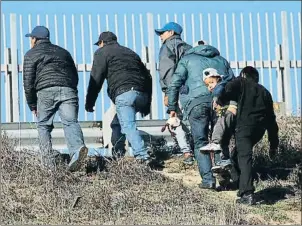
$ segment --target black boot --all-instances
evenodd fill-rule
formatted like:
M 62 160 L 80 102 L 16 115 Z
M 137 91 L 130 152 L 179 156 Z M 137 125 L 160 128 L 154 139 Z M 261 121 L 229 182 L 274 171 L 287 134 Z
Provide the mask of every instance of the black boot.
M 237 204 L 251 205 L 255 205 L 256 203 L 254 195 L 254 193 L 246 193 L 248 194 L 244 194 L 238 199 L 236 201 Z

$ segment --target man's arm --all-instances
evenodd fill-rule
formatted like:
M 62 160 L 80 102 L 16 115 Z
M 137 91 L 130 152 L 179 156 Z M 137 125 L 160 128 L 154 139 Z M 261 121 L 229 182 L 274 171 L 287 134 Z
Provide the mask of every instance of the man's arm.
M 36 111 L 37 109 L 37 96 L 35 87 L 36 73 L 36 63 L 31 60 L 30 56 L 28 56 L 27 53 L 24 57 L 23 70 L 23 82 L 25 94 L 27 102 L 28 105 L 31 111 Z
M 270 144 L 270 148 L 273 149 L 277 149 L 277 148 L 279 144 L 278 132 L 279 130 L 276 120 L 276 118 L 273 107 L 273 102 L 271 94 L 270 95 L 269 91 L 266 91 L 265 101 L 266 105 L 267 123 L 267 127 L 268 137 Z
M 101 89 L 104 81 L 107 75 L 107 61 L 106 56 L 104 56 L 102 49 L 100 49 L 95 52 L 94 57 L 92 69 L 90 76 L 90 79 L 87 92 L 86 99 L 85 109 L 91 111 L 92 109 L 95 105 L 96 100 Z
M 172 80 L 169 87 L 167 91 L 168 101 L 168 112 L 172 111 L 176 111 L 178 104 L 178 100 L 180 87 L 184 84 L 187 78 L 187 71 L 186 66 L 184 61 L 180 61 L 173 76 Z
M 160 53 L 159 62 L 159 66 L 160 84 L 163 92 L 166 93 L 169 85 L 171 81 L 173 74 L 176 68 L 176 54 L 175 54 L 173 49 L 172 49 L 166 44 L 164 44 L 161 49 Z
M 226 84 L 225 89 L 223 89 L 222 94 L 218 97 L 217 102 L 217 104 L 222 105 L 227 102 L 232 101 L 234 101 L 238 103 L 239 99 L 240 95 L 241 97 L 242 92 L 241 88 L 242 78 L 238 77 Z

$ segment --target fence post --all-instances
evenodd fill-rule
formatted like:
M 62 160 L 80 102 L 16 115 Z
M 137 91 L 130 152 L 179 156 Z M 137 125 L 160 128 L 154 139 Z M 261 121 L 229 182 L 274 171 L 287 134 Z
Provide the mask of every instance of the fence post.
M 152 82 L 153 92 L 152 90 L 153 95 L 152 100 L 151 115 L 151 119 L 158 119 L 158 107 L 157 88 L 157 75 L 155 59 L 155 53 L 154 34 L 154 25 L 153 14 L 149 13 L 147 13 L 148 33 L 148 45 L 149 55 L 148 53 L 149 59 L 149 69 L 151 73 L 152 77 Z
M 16 14 L 10 14 L 10 30 L 11 50 L 11 63 L 12 93 L 12 106 L 13 114 L 12 121 L 15 122 L 19 122 L 20 120 L 19 115 L 20 117 L 19 110 L 20 112 L 19 105 L 19 77 L 18 72 L 17 51 L 17 18 Z
M 276 68 L 277 70 L 277 101 L 280 102 L 284 102 L 284 91 L 283 72 L 284 68 L 280 66 L 283 59 L 282 58 L 282 49 L 281 45 L 277 45 L 275 49 L 276 60 L 277 64 Z
M 282 40 L 282 57 L 284 69 L 283 79 L 284 89 L 285 105 L 285 109 L 286 115 L 290 116 L 292 113 L 292 100 L 291 85 L 290 66 L 289 52 L 288 33 L 287 13 L 283 10 L 281 13 L 281 20 Z

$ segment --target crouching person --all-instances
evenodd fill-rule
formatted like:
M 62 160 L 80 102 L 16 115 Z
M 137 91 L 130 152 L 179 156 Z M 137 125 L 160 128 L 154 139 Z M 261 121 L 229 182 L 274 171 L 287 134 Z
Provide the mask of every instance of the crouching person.
M 116 105 L 117 119 L 115 124 L 120 123 L 121 129 L 121 133 L 125 134 L 127 139 L 131 145 L 135 158 L 140 161 L 149 165 L 154 163 L 150 158 L 143 140 L 137 129 L 136 122 L 136 113 L 139 112 L 144 116 L 148 115 L 150 112 L 152 93 L 152 80 L 151 76 L 139 57 L 136 53 L 129 49 L 120 45 L 115 34 L 111 32 L 104 32 L 100 34 L 99 39 L 95 44 L 100 47 L 95 53 L 93 63 L 86 99 L 85 109 L 89 112 L 93 112 L 93 108 L 95 104 L 98 94 L 102 87 L 104 80 L 107 79 L 108 85 L 108 95 L 114 104 Z
M 253 148 L 262 138 L 267 129 L 270 146 L 270 153 L 275 153 L 279 144 L 278 133 L 278 127 L 273 108 L 273 103 L 271 94 L 266 88 L 259 84 L 259 75 L 257 70 L 253 67 L 247 66 L 242 70 L 237 78 L 226 85 L 224 92 L 217 101 L 218 104 L 233 100 L 238 103 L 238 107 L 237 111 L 235 136 L 236 142 L 236 148 L 238 159 L 239 172 L 237 172 L 237 176 L 233 174 L 233 181 L 239 180 L 239 190 L 238 194 L 240 198 L 237 201 L 237 203 L 253 205 L 255 204 L 252 168 L 252 160 Z
M 70 169 L 72 171 L 79 170 L 83 164 L 87 156 L 88 150 L 85 146 L 82 131 L 78 122 L 78 112 L 79 108 L 77 87 L 78 83 L 78 74 L 73 59 L 68 51 L 58 46 L 51 43 L 49 39 L 49 30 L 43 26 L 36 26 L 31 33 L 25 36 L 31 38 L 31 48 L 24 56 L 23 74 L 24 78 L 24 88 L 27 102 L 30 109 L 37 117 L 37 123 L 39 138 L 39 144 L 42 155 L 43 164 L 50 167 L 54 166 L 55 158 L 58 154 L 52 149 L 51 134 L 53 128 L 53 120 L 57 111 L 58 111 L 62 122 L 66 141 L 71 156 Z

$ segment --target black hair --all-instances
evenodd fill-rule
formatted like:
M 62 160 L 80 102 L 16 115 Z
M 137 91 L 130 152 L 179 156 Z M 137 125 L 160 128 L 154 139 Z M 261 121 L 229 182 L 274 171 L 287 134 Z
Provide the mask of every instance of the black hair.
M 259 74 L 257 69 L 251 66 L 246 66 L 246 67 L 241 70 L 243 71 L 241 71 L 239 76 L 242 77 L 249 79 L 251 79 L 257 83 L 259 82 Z
M 199 40 L 198 43 L 198 45 L 204 45 L 206 43 L 202 40 Z

